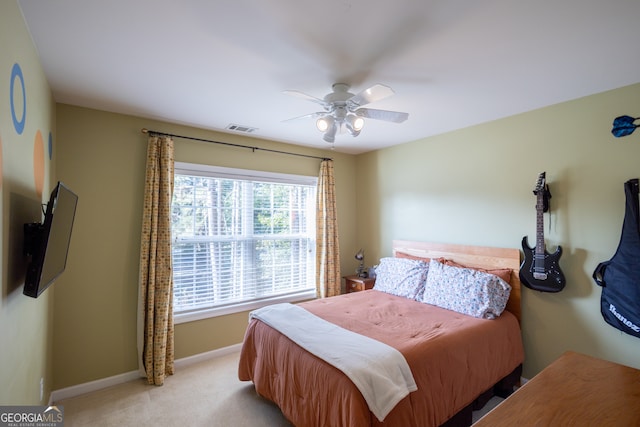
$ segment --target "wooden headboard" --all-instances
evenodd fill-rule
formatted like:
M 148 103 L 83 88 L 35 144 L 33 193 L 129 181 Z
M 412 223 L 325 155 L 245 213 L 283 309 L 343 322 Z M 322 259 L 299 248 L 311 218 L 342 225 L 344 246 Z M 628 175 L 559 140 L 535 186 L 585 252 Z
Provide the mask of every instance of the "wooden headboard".
M 502 269 L 507 268 L 512 270 L 510 284 L 512 288 L 506 309 L 516 316 L 519 322 L 521 321 L 521 284 L 519 279 L 520 255 L 520 250 L 513 248 L 501 248 L 465 245 L 409 241 L 403 240 L 393 240 L 393 254 L 400 252 L 423 258 L 445 258 L 468 267 L 476 267 L 486 269 Z

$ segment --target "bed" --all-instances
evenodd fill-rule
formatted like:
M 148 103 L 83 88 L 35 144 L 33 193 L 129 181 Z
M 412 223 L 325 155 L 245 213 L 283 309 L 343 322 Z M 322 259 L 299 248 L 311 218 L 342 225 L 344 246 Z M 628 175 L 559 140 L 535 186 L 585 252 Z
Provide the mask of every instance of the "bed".
M 511 287 L 504 311 L 493 320 L 474 317 L 405 297 L 374 289 L 305 302 L 298 305 L 309 312 L 349 331 L 364 335 L 398 350 L 405 357 L 418 387 L 402 399 L 381 420 L 372 413 L 362 393 L 342 371 L 302 348 L 286 336 L 258 319 L 252 319 L 246 331 L 240 357 L 238 372 L 240 380 L 253 382 L 257 393 L 278 405 L 287 419 L 296 426 L 458 426 L 471 424 L 471 410 L 483 405 L 493 394 L 507 395 L 519 381 L 524 357 L 520 328 L 520 284 L 517 273 L 520 263 L 520 250 L 510 249 L 395 240 L 393 244 L 393 258 L 404 258 L 433 263 L 448 264 L 464 270 L 477 269 L 506 276 Z

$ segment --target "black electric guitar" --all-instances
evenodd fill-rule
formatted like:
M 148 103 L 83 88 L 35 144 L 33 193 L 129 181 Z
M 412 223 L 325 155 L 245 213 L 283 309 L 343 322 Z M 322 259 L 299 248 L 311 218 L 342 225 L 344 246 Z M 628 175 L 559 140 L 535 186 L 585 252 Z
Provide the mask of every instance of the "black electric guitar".
M 522 240 L 522 246 L 524 254 L 524 259 L 521 265 L 519 275 L 520 279 L 523 284 L 531 289 L 544 292 L 559 292 L 565 287 L 565 278 L 559 266 L 559 259 L 562 253 L 562 247 L 558 246 L 555 253 L 551 254 L 546 251 L 544 237 L 543 213 L 548 210 L 550 194 L 548 187 L 545 180 L 545 171 L 539 174 L 534 193 L 537 197 L 536 209 L 537 215 L 536 232 L 536 244 L 535 248 L 531 248 L 528 243 L 528 239 L 525 235 Z

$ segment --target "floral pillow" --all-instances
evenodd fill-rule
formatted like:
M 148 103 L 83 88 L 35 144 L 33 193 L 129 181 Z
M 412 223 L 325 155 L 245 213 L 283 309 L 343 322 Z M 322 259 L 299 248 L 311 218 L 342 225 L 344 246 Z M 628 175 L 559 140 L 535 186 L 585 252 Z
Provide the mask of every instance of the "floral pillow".
M 425 285 L 429 268 L 429 264 L 423 261 L 402 258 L 386 257 L 381 259 L 376 271 L 376 281 L 373 289 L 395 295 L 417 300 L 421 300 Z
M 511 281 L 512 269 L 506 268 L 486 269 L 474 267 L 470 267 L 460 264 L 448 259 L 441 258 L 439 261 L 447 265 L 464 268 L 470 268 L 495 275 L 499 277 L 509 284 Z
M 501 315 L 506 306 L 510 294 L 511 286 L 502 279 L 495 275 L 474 269 L 448 265 L 432 260 L 429 265 L 429 271 L 423 295 L 422 302 L 434 305 L 478 318 L 493 319 Z

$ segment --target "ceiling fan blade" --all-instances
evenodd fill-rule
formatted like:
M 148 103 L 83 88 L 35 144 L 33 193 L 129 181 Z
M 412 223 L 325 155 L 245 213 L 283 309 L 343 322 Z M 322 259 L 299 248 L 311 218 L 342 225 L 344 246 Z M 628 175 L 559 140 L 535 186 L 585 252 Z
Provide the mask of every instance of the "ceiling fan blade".
M 381 120 L 398 123 L 401 123 L 408 119 L 409 113 L 384 110 L 365 108 L 360 108 L 354 111 L 354 113 L 359 116 L 379 120 Z
M 353 109 L 373 102 L 381 100 L 390 96 L 394 94 L 394 91 L 388 86 L 380 84 L 376 84 L 360 92 L 352 97 L 347 101 Z
M 284 90 L 283 93 L 289 95 L 314 102 L 321 105 L 326 108 L 328 104 L 327 103 L 327 102 L 322 99 L 312 96 L 296 90 Z
M 296 120 L 300 119 L 313 118 L 323 116 L 327 114 L 327 112 L 316 112 L 312 113 L 287 119 L 286 119 L 281 122 L 287 122 Z

